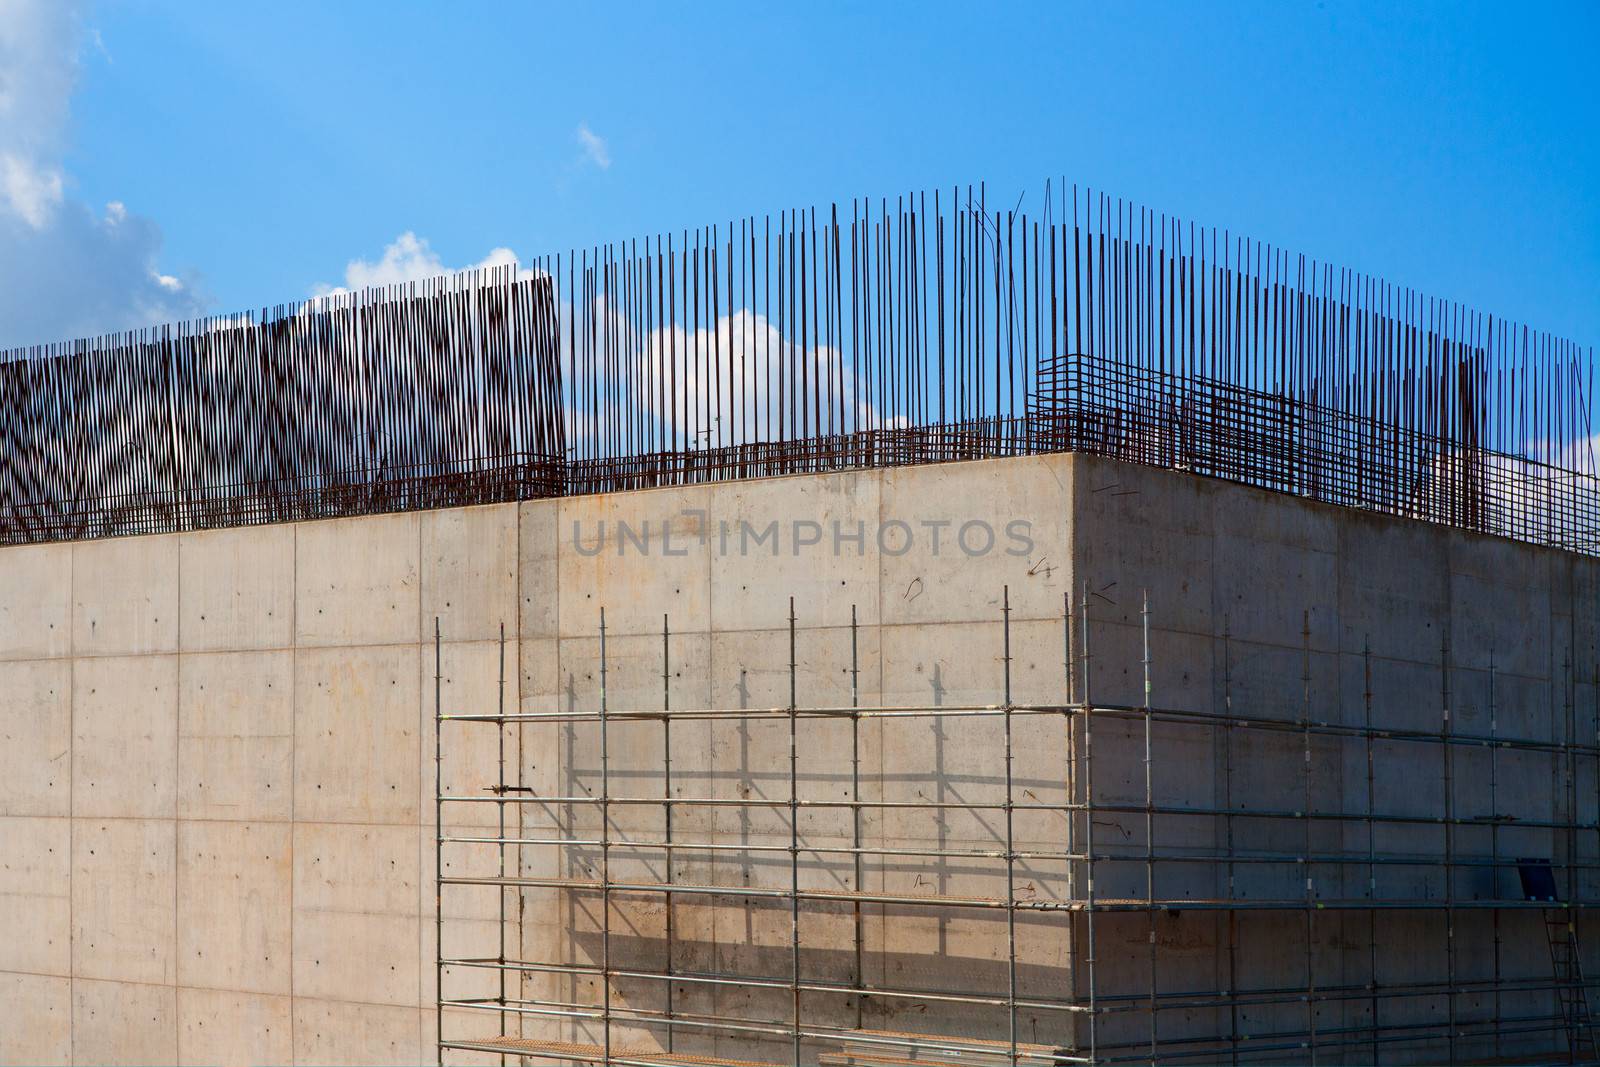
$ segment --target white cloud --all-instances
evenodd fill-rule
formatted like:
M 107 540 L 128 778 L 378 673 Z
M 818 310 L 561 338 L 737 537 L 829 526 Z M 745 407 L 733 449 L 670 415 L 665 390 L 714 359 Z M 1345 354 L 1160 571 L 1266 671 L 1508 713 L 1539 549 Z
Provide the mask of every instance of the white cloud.
M 418 238 L 413 232 L 407 231 L 386 247 L 381 258 L 376 263 L 360 259 L 350 261 L 345 272 L 345 281 L 348 288 L 357 289 L 390 285 L 445 273 L 445 268 L 426 240 Z
M 1565 469 L 1587 474 L 1600 474 L 1600 469 L 1597 469 L 1597 458 L 1600 458 L 1600 433 L 1590 437 L 1568 442 L 1564 444 L 1547 445 L 1545 451 L 1554 465 Z
M 7 154 L 0 157 L 0 192 L 7 207 L 35 229 L 41 229 L 48 224 L 57 205 L 61 202 L 63 191 L 61 173 L 56 170 L 45 170 L 28 161 L 13 155 Z
M 606 140 L 592 131 L 586 123 L 580 123 L 576 131 L 576 137 L 586 156 L 589 160 L 602 169 L 608 169 L 611 163 L 611 159 Z
M 381 256 L 375 261 L 356 259 L 347 262 L 342 284 L 319 283 L 311 288 L 314 297 L 332 296 L 368 288 L 390 286 L 459 272 L 499 266 L 514 266 L 522 269 L 515 253 L 507 247 L 495 247 L 482 260 L 459 268 L 447 267 L 426 240 L 409 229 L 386 246 Z
M 653 421 L 646 448 L 699 449 L 909 424 L 905 417 L 885 411 L 841 351 L 828 345 L 803 346 L 762 315 L 743 307 L 697 330 L 678 325 L 641 332 L 603 298 L 595 298 L 591 313 L 601 346 L 616 352 L 617 363 L 632 366 L 631 387 L 605 377 L 611 364 L 604 360 L 575 370 L 566 387 L 579 401 L 565 406 L 567 438 L 572 445 L 595 437 L 599 418 L 629 419 L 637 407 Z M 560 309 L 562 337 L 586 333 L 588 325 L 573 326 L 573 305 L 564 301 Z M 803 380 L 806 387 L 803 403 L 798 391 Z
M 0 0 L 0 348 L 118 331 L 202 314 L 209 302 L 191 279 L 157 269 L 162 237 L 159 226 L 114 200 L 100 212 L 71 195 L 71 176 L 63 169 L 72 95 L 77 81 L 80 51 L 93 33 L 84 26 L 85 5 L 77 0 Z
M 70 100 L 77 74 L 82 3 L 71 0 L 0 0 L 0 143 L 7 153 L 30 161 L 57 157 L 64 143 Z

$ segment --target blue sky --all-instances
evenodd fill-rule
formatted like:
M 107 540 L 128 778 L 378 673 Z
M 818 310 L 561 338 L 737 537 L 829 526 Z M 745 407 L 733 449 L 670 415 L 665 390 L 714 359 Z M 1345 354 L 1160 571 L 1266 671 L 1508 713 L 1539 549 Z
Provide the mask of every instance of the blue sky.
M 1063 177 L 1562 333 L 1588 346 L 1600 341 L 1600 93 L 1591 70 L 1600 4 L 1509 6 L 1304 3 L 989 6 L 952 4 L 792 7 L 368 3 L 247 5 L 137 1 L 0 0 L 0 347 L 299 299 L 326 287 L 475 264 L 504 248 L 523 258 L 604 240 L 662 232 L 780 208 L 987 180 L 991 201 L 1040 209 L 1045 177 Z

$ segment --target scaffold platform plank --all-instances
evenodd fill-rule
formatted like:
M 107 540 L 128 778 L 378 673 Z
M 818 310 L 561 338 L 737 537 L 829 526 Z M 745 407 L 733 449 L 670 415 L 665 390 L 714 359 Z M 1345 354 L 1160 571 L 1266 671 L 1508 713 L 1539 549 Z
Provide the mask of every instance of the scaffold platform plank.
M 442 1041 L 441 1046 L 460 1050 L 489 1052 L 591 1063 L 600 1063 L 606 1059 L 607 1051 L 603 1045 L 598 1044 L 503 1036 L 479 1039 Z M 675 1067 L 780 1067 L 768 1061 L 735 1060 L 724 1057 L 709 1057 L 666 1052 L 658 1049 L 614 1046 L 610 1049 L 610 1060 L 643 1061 Z
M 847 1044 L 882 1041 L 897 1043 L 893 1049 L 879 1044 L 860 1050 L 845 1049 L 820 1055 L 817 1061 L 822 1064 L 872 1064 L 947 1067 L 953 1062 L 973 1064 L 975 1057 L 1011 1057 L 1013 1048 L 1009 1040 L 861 1028 L 841 1033 L 837 1039 Z M 1021 1041 L 1014 1047 L 1018 1063 L 1065 1064 L 1075 1062 L 1073 1051 L 1056 1046 Z

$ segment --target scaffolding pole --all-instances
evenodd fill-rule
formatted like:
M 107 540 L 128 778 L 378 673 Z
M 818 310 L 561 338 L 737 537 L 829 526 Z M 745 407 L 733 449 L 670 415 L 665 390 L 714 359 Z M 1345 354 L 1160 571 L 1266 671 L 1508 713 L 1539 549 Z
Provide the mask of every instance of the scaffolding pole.
M 999 699 L 993 704 L 862 705 L 859 617 L 852 607 L 847 648 L 834 663 L 850 677 L 848 707 L 801 703 L 798 604 L 787 605 L 787 703 L 777 708 L 674 708 L 671 620 L 662 616 L 660 708 L 617 706 L 612 697 L 609 623 L 599 611 L 596 711 L 570 700 L 565 710 L 508 710 L 503 629 L 495 712 L 444 710 L 441 625 L 435 630 L 435 897 L 438 1063 L 452 1050 L 521 1059 L 658 1067 L 716 1063 L 1042 1065 L 1338 1057 L 1495 1059 L 1559 1042 L 1572 1026 L 1560 1008 L 1561 975 L 1507 971 L 1506 916 L 1551 907 L 1516 890 L 1533 834 L 1546 836 L 1575 944 L 1600 862 L 1580 852 L 1580 836 L 1600 833 L 1600 780 L 1595 812 L 1579 804 L 1579 760 L 1600 761 L 1600 720 L 1593 741 L 1579 742 L 1573 651 L 1562 664 L 1563 718 L 1541 737 L 1527 714 L 1508 732 L 1494 651 L 1487 653 L 1487 731 L 1465 730 L 1455 708 L 1462 650 L 1442 644 L 1437 729 L 1418 728 L 1413 707 L 1379 699 L 1371 640 L 1363 641 L 1361 720 L 1318 718 L 1310 613 L 1302 616 L 1300 692 L 1270 711 L 1236 707 L 1236 650 L 1224 619 L 1218 709 L 1166 707 L 1155 700 L 1160 647 L 1149 594 L 1138 609 L 1139 661 L 1123 665 L 1142 693 L 1135 703 L 1096 700 L 1096 623 L 1087 582 L 1062 599 L 1062 702 L 1019 702 L 1014 689 L 1017 626 L 1010 587 L 1000 589 Z M 682 789 L 672 727 L 678 720 L 782 725 L 787 759 L 737 767 L 739 795 Z M 917 916 L 948 922 L 1005 923 L 991 982 L 974 966 L 933 953 L 913 967 L 875 965 L 864 933 L 866 907 L 879 908 L 890 935 Z M 903 799 L 865 788 L 861 728 L 872 720 L 932 723 L 937 796 Z M 753 917 L 780 909 L 788 921 L 781 968 L 739 963 L 724 945 L 711 955 L 687 951 L 677 912 L 683 901 Z M 598 952 L 551 946 L 548 960 L 512 930 L 532 893 L 599 902 Z M 594 730 L 599 766 L 587 768 L 569 744 L 564 778 L 544 793 L 509 781 L 510 730 L 520 752 L 534 729 Z M 500 893 L 496 953 L 479 957 L 454 954 L 444 937 L 445 900 L 458 887 L 487 887 Z M 1214 913 L 1219 982 L 1165 969 L 1160 925 L 1191 912 Z M 1394 924 L 1444 922 L 1443 959 L 1386 982 L 1379 914 Z M 442 773 L 446 732 L 497 729 L 492 785 L 460 792 Z M 1503 760 L 1509 752 L 1553 763 L 1563 803 L 1545 815 L 1508 806 Z M 1000 759 L 970 779 L 945 781 L 944 722 L 991 723 Z M 1365 918 L 1366 977 L 1332 981 L 1317 959 L 1320 912 L 1337 911 L 1344 938 Z M 1274 738 L 1298 746 L 1298 802 L 1281 808 L 1244 784 L 1275 768 L 1261 759 Z M 1182 752 L 1203 737 L 1220 756 L 1220 781 L 1203 797 L 1178 766 L 1156 794 L 1164 751 Z M 1059 724 L 1061 761 L 1053 800 L 1017 768 L 1041 737 L 1022 723 Z M 1303 925 L 1304 973 L 1260 962 L 1260 940 L 1291 915 Z M 1487 812 L 1457 804 L 1458 761 L 1466 750 L 1487 753 Z M 848 783 L 814 796 L 805 785 L 844 776 L 809 730 L 849 724 Z M 1493 936 L 1492 975 L 1462 976 L 1459 938 L 1464 920 Z M 1441 798 L 1422 811 L 1405 805 L 1405 779 L 1432 754 L 1441 775 Z M 868 859 L 885 870 L 937 871 L 935 891 L 866 882 Z M 1364 762 L 1364 778 L 1336 795 L 1323 791 L 1318 766 L 1344 758 Z M 738 856 L 735 881 L 690 877 L 677 856 Z M 863 820 L 874 814 L 933 821 L 937 834 L 866 835 Z M 636 789 L 638 738 L 660 744 L 661 791 Z M 884 1005 L 884 1018 L 927 1010 L 923 1033 L 870 1028 L 867 1003 Z M 807 812 L 848 814 L 848 837 L 816 838 L 799 826 Z M 499 1037 L 463 1036 L 448 1031 L 446 1015 L 492 1014 Z M 1197 866 L 1216 870 L 1212 897 L 1190 897 L 1191 879 L 1159 876 Z M 494 846 L 489 867 L 444 862 L 447 846 Z M 805 937 L 814 911 L 820 932 L 837 913 L 842 966 L 831 969 L 827 936 Z M 739 812 L 738 832 L 696 832 L 708 823 L 680 813 Z M 457 976 L 493 970 L 489 996 L 456 995 Z M 555 848 L 554 875 L 523 870 L 524 848 Z M 751 817 L 762 808 L 786 815 L 784 836 L 755 834 Z M 530 996 L 511 981 L 553 975 L 567 992 Z M 620 829 L 614 811 L 660 809 L 659 834 L 632 818 Z M 1060 817 L 1066 836 L 1046 839 L 1019 820 Z M 454 820 L 449 815 L 457 806 L 496 804 L 493 820 Z M 534 805 L 556 814 L 549 828 L 529 831 L 521 814 Z M 1301 872 L 1299 893 L 1268 892 L 1281 870 Z M 1033 947 L 1053 929 L 1064 947 L 1055 964 Z M 1488 891 L 1462 895 L 1458 876 L 1479 871 Z M 1401 786 L 1401 803 L 1380 803 L 1380 775 Z M 1209 843 L 1181 827 L 1198 817 L 1217 828 Z M 1379 872 L 1432 869 L 1415 887 Z M 955 877 L 1000 881 L 1004 892 L 955 885 Z M 640 927 L 638 906 L 661 909 L 659 928 Z M 753 1007 L 772 994 L 788 999 L 781 1014 Z M 752 880 L 781 860 L 783 882 Z M 915 736 L 896 761 L 918 767 Z M 947 823 L 958 812 L 971 819 L 958 836 Z M 629 754 L 625 772 L 612 767 L 618 744 Z M 1512 826 L 1519 840 L 1511 859 L 1503 837 Z M 712 994 L 680 1003 L 679 987 Z M 802 877 L 815 868 L 835 882 Z M 633 994 L 660 987 L 660 1000 Z

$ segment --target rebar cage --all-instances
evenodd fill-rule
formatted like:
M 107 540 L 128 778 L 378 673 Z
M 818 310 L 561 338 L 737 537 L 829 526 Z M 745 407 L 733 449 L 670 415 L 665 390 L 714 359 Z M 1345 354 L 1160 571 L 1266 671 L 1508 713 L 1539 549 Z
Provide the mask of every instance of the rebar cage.
M 0 353 L 0 542 L 65 540 L 484 503 L 726 479 L 1077 450 L 1186 469 L 1293 494 L 1596 554 L 1600 549 L 1593 350 L 1476 311 L 1111 198 L 1046 186 L 1041 213 L 989 208 L 981 186 L 771 215 L 539 259 L 520 274 L 511 267 L 281 306 L 263 312 Z
M 1242 693 L 1229 635 L 1215 637 L 1220 702 L 1201 707 L 1175 693 L 1147 597 L 1138 637 L 1108 639 L 1085 595 L 1061 606 L 1058 668 L 1018 685 L 1009 596 L 1003 596 L 993 704 L 869 706 L 862 701 L 860 630 L 853 617 L 800 654 L 792 599 L 786 648 L 773 645 L 775 706 L 680 708 L 673 696 L 685 686 L 667 621 L 659 637 L 659 701 L 646 699 L 642 638 L 629 637 L 630 703 L 620 704 L 603 610 L 594 644 L 593 691 L 518 709 L 447 710 L 436 685 L 438 1062 L 551 1061 L 655 1067 L 690 1064 L 1085 1064 L 1126 1062 L 1497 1063 L 1595 1059 L 1582 954 L 1596 944 L 1586 918 L 1600 888 L 1600 708 L 1600 667 L 1591 685 L 1566 649 L 1560 677 L 1540 686 L 1497 667 L 1492 651 L 1441 646 L 1430 697 L 1386 681 L 1382 654 L 1362 650 L 1360 698 L 1330 701 L 1314 682 L 1310 620 L 1275 692 Z M 801 678 L 848 677 L 848 705 L 806 705 Z M 1141 700 L 1095 679 L 1097 673 L 1130 677 Z

